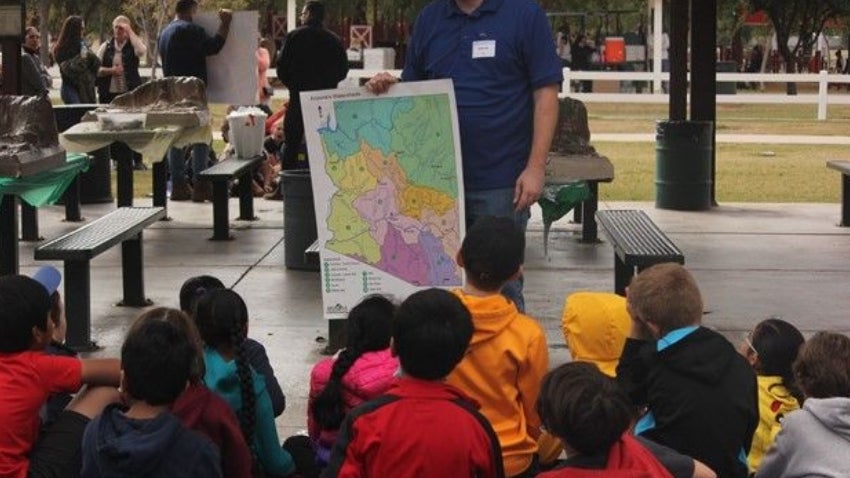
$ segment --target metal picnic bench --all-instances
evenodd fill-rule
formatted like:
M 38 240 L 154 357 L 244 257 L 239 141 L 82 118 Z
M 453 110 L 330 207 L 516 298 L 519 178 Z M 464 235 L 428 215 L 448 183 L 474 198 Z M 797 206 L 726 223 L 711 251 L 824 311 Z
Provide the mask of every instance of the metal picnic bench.
M 78 350 L 90 350 L 97 347 L 91 339 L 91 303 L 90 260 L 118 243 L 122 244 L 122 265 L 123 299 L 118 305 L 133 306 L 146 306 L 152 303 L 145 298 L 144 288 L 142 232 L 145 228 L 164 217 L 166 213 L 162 207 L 121 207 L 94 221 L 37 247 L 34 252 L 35 260 L 62 260 L 64 264 L 64 298 L 67 319 L 67 345 Z
M 842 182 L 841 219 L 839 225 L 843 227 L 850 227 L 850 161 L 831 160 L 833 161 L 827 161 L 827 167 L 841 172 L 842 176 Z
M 624 297 L 626 287 L 635 274 L 655 264 L 669 262 L 684 264 L 684 256 L 679 248 L 664 234 L 645 212 L 638 210 L 605 210 L 596 212 L 596 217 L 603 231 L 614 248 L 615 292 Z
M 218 163 L 200 172 L 198 176 L 212 182 L 213 192 L 213 235 L 212 240 L 228 240 L 232 238 L 229 229 L 229 194 L 228 190 L 229 180 L 239 179 L 239 193 L 240 215 L 237 220 L 252 221 L 258 219 L 254 216 L 253 201 L 253 195 L 251 187 L 251 177 L 252 173 L 264 158 L 263 154 L 247 158 L 233 158 Z

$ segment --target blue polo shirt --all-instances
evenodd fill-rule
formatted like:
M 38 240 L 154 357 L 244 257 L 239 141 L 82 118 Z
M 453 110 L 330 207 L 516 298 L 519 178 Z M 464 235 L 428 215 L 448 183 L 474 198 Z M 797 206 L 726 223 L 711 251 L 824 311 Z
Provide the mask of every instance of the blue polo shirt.
M 452 78 L 458 111 L 466 190 L 484 190 L 513 187 L 517 178 L 526 165 L 530 151 L 533 131 L 533 91 L 541 87 L 562 82 L 562 73 L 550 27 L 542 9 L 533 0 L 485 0 L 477 10 L 467 15 L 458 8 L 454 0 L 435 0 L 424 8 L 416 20 L 408 48 L 402 81 Z

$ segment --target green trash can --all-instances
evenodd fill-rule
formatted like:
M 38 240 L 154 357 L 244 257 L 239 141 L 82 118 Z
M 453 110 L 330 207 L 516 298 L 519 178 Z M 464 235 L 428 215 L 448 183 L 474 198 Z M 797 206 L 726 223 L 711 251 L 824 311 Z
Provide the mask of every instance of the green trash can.
M 737 93 L 737 82 L 733 81 L 727 82 L 728 81 L 720 82 L 716 82 L 716 94 L 721 95 L 733 95 Z M 733 73 L 737 71 L 737 63 L 733 61 L 716 61 L 716 72 L 721 73 Z
M 711 208 L 711 194 L 712 188 L 711 171 L 713 123 L 708 121 L 659 121 L 656 125 L 656 207 L 664 209 L 687 210 L 706 210 Z
M 319 271 L 319 264 L 309 264 L 305 258 L 305 250 L 318 238 L 315 214 L 313 194 L 309 169 L 283 170 L 280 175 L 282 183 L 284 202 L 284 242 L 285 266 L 289 269 Z

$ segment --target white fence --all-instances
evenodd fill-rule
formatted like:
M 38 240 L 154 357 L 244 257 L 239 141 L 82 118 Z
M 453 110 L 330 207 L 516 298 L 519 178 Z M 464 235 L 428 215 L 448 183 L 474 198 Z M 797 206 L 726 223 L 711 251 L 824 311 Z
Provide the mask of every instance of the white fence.
M 669 103 L 669 95 L 659 91 L 661 83 L 669 80 L 669 73 L 600 71 L 575 71 L 565 68 L 562 96 L 569 96 L 585 102 L 664 104 Z M 850 84 L 850 75 L 830 74 L 826 71 L 812 74 L 733 73 L 717 73 L 717 82 L 754 83 L 808 83 L 817 84 L 817 93 L 802 93 L 795 95 L 771 93 L 753 93 L 719 94 L 716 97 L 719 104 L 802 104 L 817 105 L 817 120 L 827 120 L 828 105 L 850 105 L 850 96 L 842 91 L 830 93 L 829 84 L 845 86 Z M 612 93 L 581 93 L 572 91 L 571 86 L 581 80 L 595 81 L 620 82 L 628 92 Z M 372 70 L 354 69 L 349 71 L 348 76 L 344 83 L 353 86 L 359 85 L 361 81 L 371 78 L 383 70 Z M 51 96 L 59 97 L 58 89 L 61 82 L 59 78 L 58 69 L 54 67 L 50 70 L 53 75 L 55 91 L 51 92 Z M 643 82 L 646 93 L 633 92 L 635 82 Z M 140 68 L 141 77 L 151 77 L 151 68 Z M 275 97 L 287 97 L 286 89 L 276 89 Z M 268 70 L 268 78 L 275 78 L 276 74 L 273 68 Z M 400 76 L 402 70 L 387 70 L 391 74 Z M 655 85 L 654 93 L 648 86 Z

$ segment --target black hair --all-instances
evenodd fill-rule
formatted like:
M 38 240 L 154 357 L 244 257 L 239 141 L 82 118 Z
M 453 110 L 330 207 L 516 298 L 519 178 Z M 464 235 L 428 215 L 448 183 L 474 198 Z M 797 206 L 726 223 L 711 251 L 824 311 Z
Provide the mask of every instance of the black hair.
M 467 280 L 474 286 L 484 291 L 491 292 L 497 291 L 517 272 L 524 261 L 525 241 L 525 234 L 512 219 L 503 217 L 485 216 L 477 220 L 468 230 L 461 247 L 460 254 L 466 274 Z
M 389 347 L 392 333 L 392 322 L 395 306 L 389 299 L 380 295 L 374 295 L 365 298 L 350 311 L 346 323 L 347 341 L 346 348 L 341 352 L 334 362 L 329 380 L 313 403 L 310 412 L 315 420 L 322 428 L 330 430 L 338 429 L 346 414 L 346 409 L 342 394 L 344 386 L 341 380 L 361 355 L 366 352 L 383 350 Z
M 796 382 L 792 369 L 793 363 L 797 357 L 800 347 L 804 343 L 805 339 L 799 330 L 791 324 L 779 318 L 770 318 L 759 323 L 753 330 L 751 338 L 752 347 L 756 351 L 758 358 L 756 365 L 756 371 L 758 375 L 771 376 L 778 376 L 782 378 L 782 384 L 798 402 L 802 403 L 804 397 Z
M 248 320 L 247 306 L 239 294 L 229 289 L 215 289 L 200 297 L 196 304 L 194 318 L 200 335 L 206 346 L 214 348 L 220 352 L 224 351 L 231 352 L 235 358 L 237 373 L 240 384 L 242 403 L 242 410 L 237 413 L 244 438 L 249 445 L 253 443 L 255 424 L 255 399 L 252 370 L 249 365 L 245 344 Z
M 146 311 L 139 316 L 129 331 L 121 349 L 121 363 L 124 379 L 124 391 L 131 397 L 154 406 L 167 405 L 173 403 L 186 387 L 198 351 L 185 329 L 170 320 L 168 316 L 185 315 L 178 310 L 161 307 Z
M 325 8 L 324 4 L 316 0 L 310 0 L 306 2 L 304 7 L 310 14 L 308 22 L 310 24 L 321 24 L 324 22 L 325 14 Z
M 190 13 L 191 9 L 198 5 L 198 0 L 179 0 L 176 5 L 175 10 L 177 14 L 185 14 Z
M 195 305 L 199 298 L 208 292 L 215 289 L 225 289 L 224 285 L 218 278 L 208 275 L 202 275 L 188 278 L 182 285 L 179 293 L 180 309 L 191 316 L 193 314 Z
M 437 380 L 446 377 L 462 359 L 466 352 L 474 330 L 471 316 L 468 310 L 456 295 L 441 289 L 432 288 L 417 292 L 408 297 L 398 308 L 393 325 L 393 335 L 394 347 L 404 373 L 410 376 L 426 380 Z
M 43 331 L 47 331 L 47 322 L 51 307 L 50 297 L 42 284 L 29 277 L 21 275 L 8 275 L 0 277 L 0 353 L 13 353 L 28 350 L 33 346 L 33 328 Z
M 547 430 L 562 440 L 570 447 L 582 455 L 590 455 L 607 452 L 629 427 L 633 416 L 633 408 L 628 397 L 615 381 L 601 372 L 594 363 L 583 362 L 569 362 L 551 371 L 543 379 L 536 407 L 542 423 Z
M 77 15 L 70 15 L 64 21 L 61 28 L 55 45 L 54 46 L 53 53 L 56 63 L 60 63 L 77 55 L 80 51 L 80 46 L 83 39 L 83 18 Z

